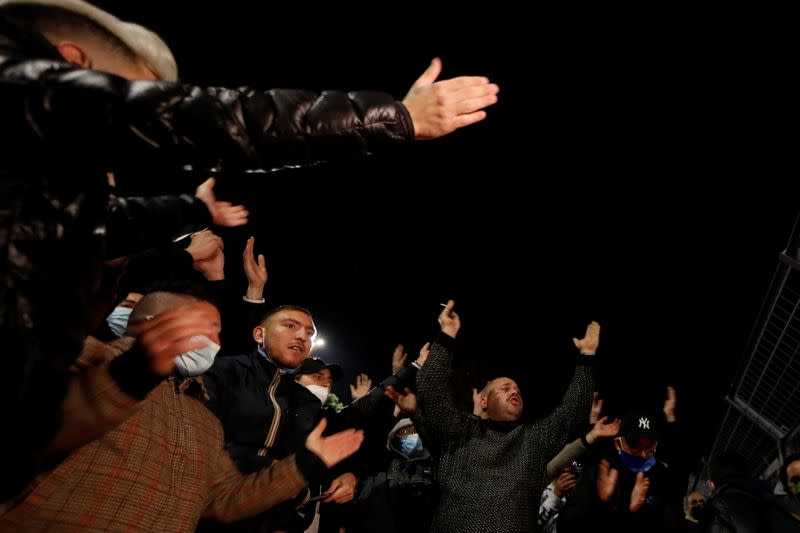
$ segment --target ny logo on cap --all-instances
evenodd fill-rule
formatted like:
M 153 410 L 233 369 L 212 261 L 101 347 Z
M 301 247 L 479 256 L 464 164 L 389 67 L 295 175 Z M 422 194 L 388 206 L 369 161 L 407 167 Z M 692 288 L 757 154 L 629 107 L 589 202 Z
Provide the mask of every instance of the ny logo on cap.
M 641 417 L 639 420 L 639 428 L 650 429 L 650 423 L 649 419 L 645 417 Z

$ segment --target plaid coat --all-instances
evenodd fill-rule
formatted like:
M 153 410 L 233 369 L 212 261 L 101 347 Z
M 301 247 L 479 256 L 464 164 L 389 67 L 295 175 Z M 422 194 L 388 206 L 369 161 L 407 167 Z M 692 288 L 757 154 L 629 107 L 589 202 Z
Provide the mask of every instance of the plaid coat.
M 293 497 L 306 485 L 297 460 L 305 465 L 315 462 L 307 457 L 290 456 L 268 469 L 242 476 L 223 447 L 223 433 L 218 420 L 200 401 L 179 391 L 172 378 L 157 386 L 123 423 L 73 452 L 52 471 L 40 478 L 23 498 L 0 518 L 0 531 L 193 531 L 201 516 L 225 523 L 255 515 L 276 504 Z M 92 386 L 106 407 L 102 419 L 114 416 L 108 412 L 109 405 L 130 411 L 130 403 L 102 367 L 88 370 L 93 373 Z M 84 398 L 83 406 L 90 420 L 91 403 Z

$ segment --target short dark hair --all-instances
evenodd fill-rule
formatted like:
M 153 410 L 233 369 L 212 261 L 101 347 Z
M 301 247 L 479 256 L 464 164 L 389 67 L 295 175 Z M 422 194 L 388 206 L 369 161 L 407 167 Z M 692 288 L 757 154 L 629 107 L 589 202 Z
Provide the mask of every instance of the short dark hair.
M 788 479 L 787 470 L 790 464 L 796 461 L 800 461 L 800 451 L 793 453 L 786 457 L 783 463 L 779 472 L 779 478 L 783 486 L 787 491 L 789 490 L 788 483 Z
M 90 38 L 98 44 L 107 52 L 116 55 L 121 55 L 132 62 L 136 62 L 138 58 L 134 51 L 116 36 L 98 24 L 87 18 L 68 10 L 54 6 L 36 5 L 11 5 L 0 10 L 2 14 L 13 22 L 30 31 L 44 34 L 66 32 L 73 35 L 82 35 Z
M 310 317 L 313 322 L 313 316 L 309 310 L 303 307 L 295 305 L 280 305 L 266 312 L 260 321 L 258 325 L 264 324 L 264 322 L 272 316 L 280 312 L 285 311 L 296 311 L 301 312 L 305 314 Z

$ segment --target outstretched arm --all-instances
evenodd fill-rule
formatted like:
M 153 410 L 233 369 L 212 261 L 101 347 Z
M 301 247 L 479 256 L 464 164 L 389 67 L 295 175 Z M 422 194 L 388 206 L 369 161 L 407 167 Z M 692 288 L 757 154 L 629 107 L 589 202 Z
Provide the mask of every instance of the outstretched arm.
M 305 445 L 295 454 L 274 463 L 270 466 L 248 475 L 241 474 L 226 451 L 221 445 L 217 451 L 210 484 L 210 497 L 203 516 L 219 522 L 229 523 L 253 516 L 297 495 L 310 479 L 317 478 L 328 469 L 357 451 L 363 440 L 363 432 L 350 429 L 327 437 L 321 437 L 326 425 L 324 418 L 307 438 Z
M 437 82 L 442 63 L 436 58 L 401 103 L 386 93 L 370 91 L 318 91 L 275 89 L 267 91 L 244 88 L 236 89 L 193 86 L 177 82 L 137 80 L 131 81 L 103 72 L 78 68 L 58 59 L 27 59 L 0 53 L 0 144 L 6 147 L 5 165 L 29 167 L 49 150 L 55 155 L 78 154 L 91 145 L 96 170 L 107 171 L 132 163 L 174 168 L 186 164 L 198 170 L 216 167 L 263 169 L 364 155 L 415 139 L 436 138 L 485 118 L 482 108 L 495 102 L 498 88 L 483 77 L 462 77 Z M 71 161 L 65 157 L 64 167 Z
M 593 428 L 582 438 L 577 439 L 565 445 L 562 449 L 548 464 L 546 468 L 546 474 L 548 479 L 552 480 L 563 470 L 571 465 L 573 461 L 581 457 L 598 438 L 609 438 L 617 435 L 622 421 L 617 420 L 607 423 L 607 416 L 595 422 Z

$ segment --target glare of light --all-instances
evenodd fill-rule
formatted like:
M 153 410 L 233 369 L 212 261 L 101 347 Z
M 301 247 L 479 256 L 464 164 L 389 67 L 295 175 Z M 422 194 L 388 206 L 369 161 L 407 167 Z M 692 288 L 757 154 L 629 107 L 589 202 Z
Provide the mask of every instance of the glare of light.
M 325 345 L 325 340 L 321 337 L 317 337 L 314 341 L 314 347 L 321 347 Z

